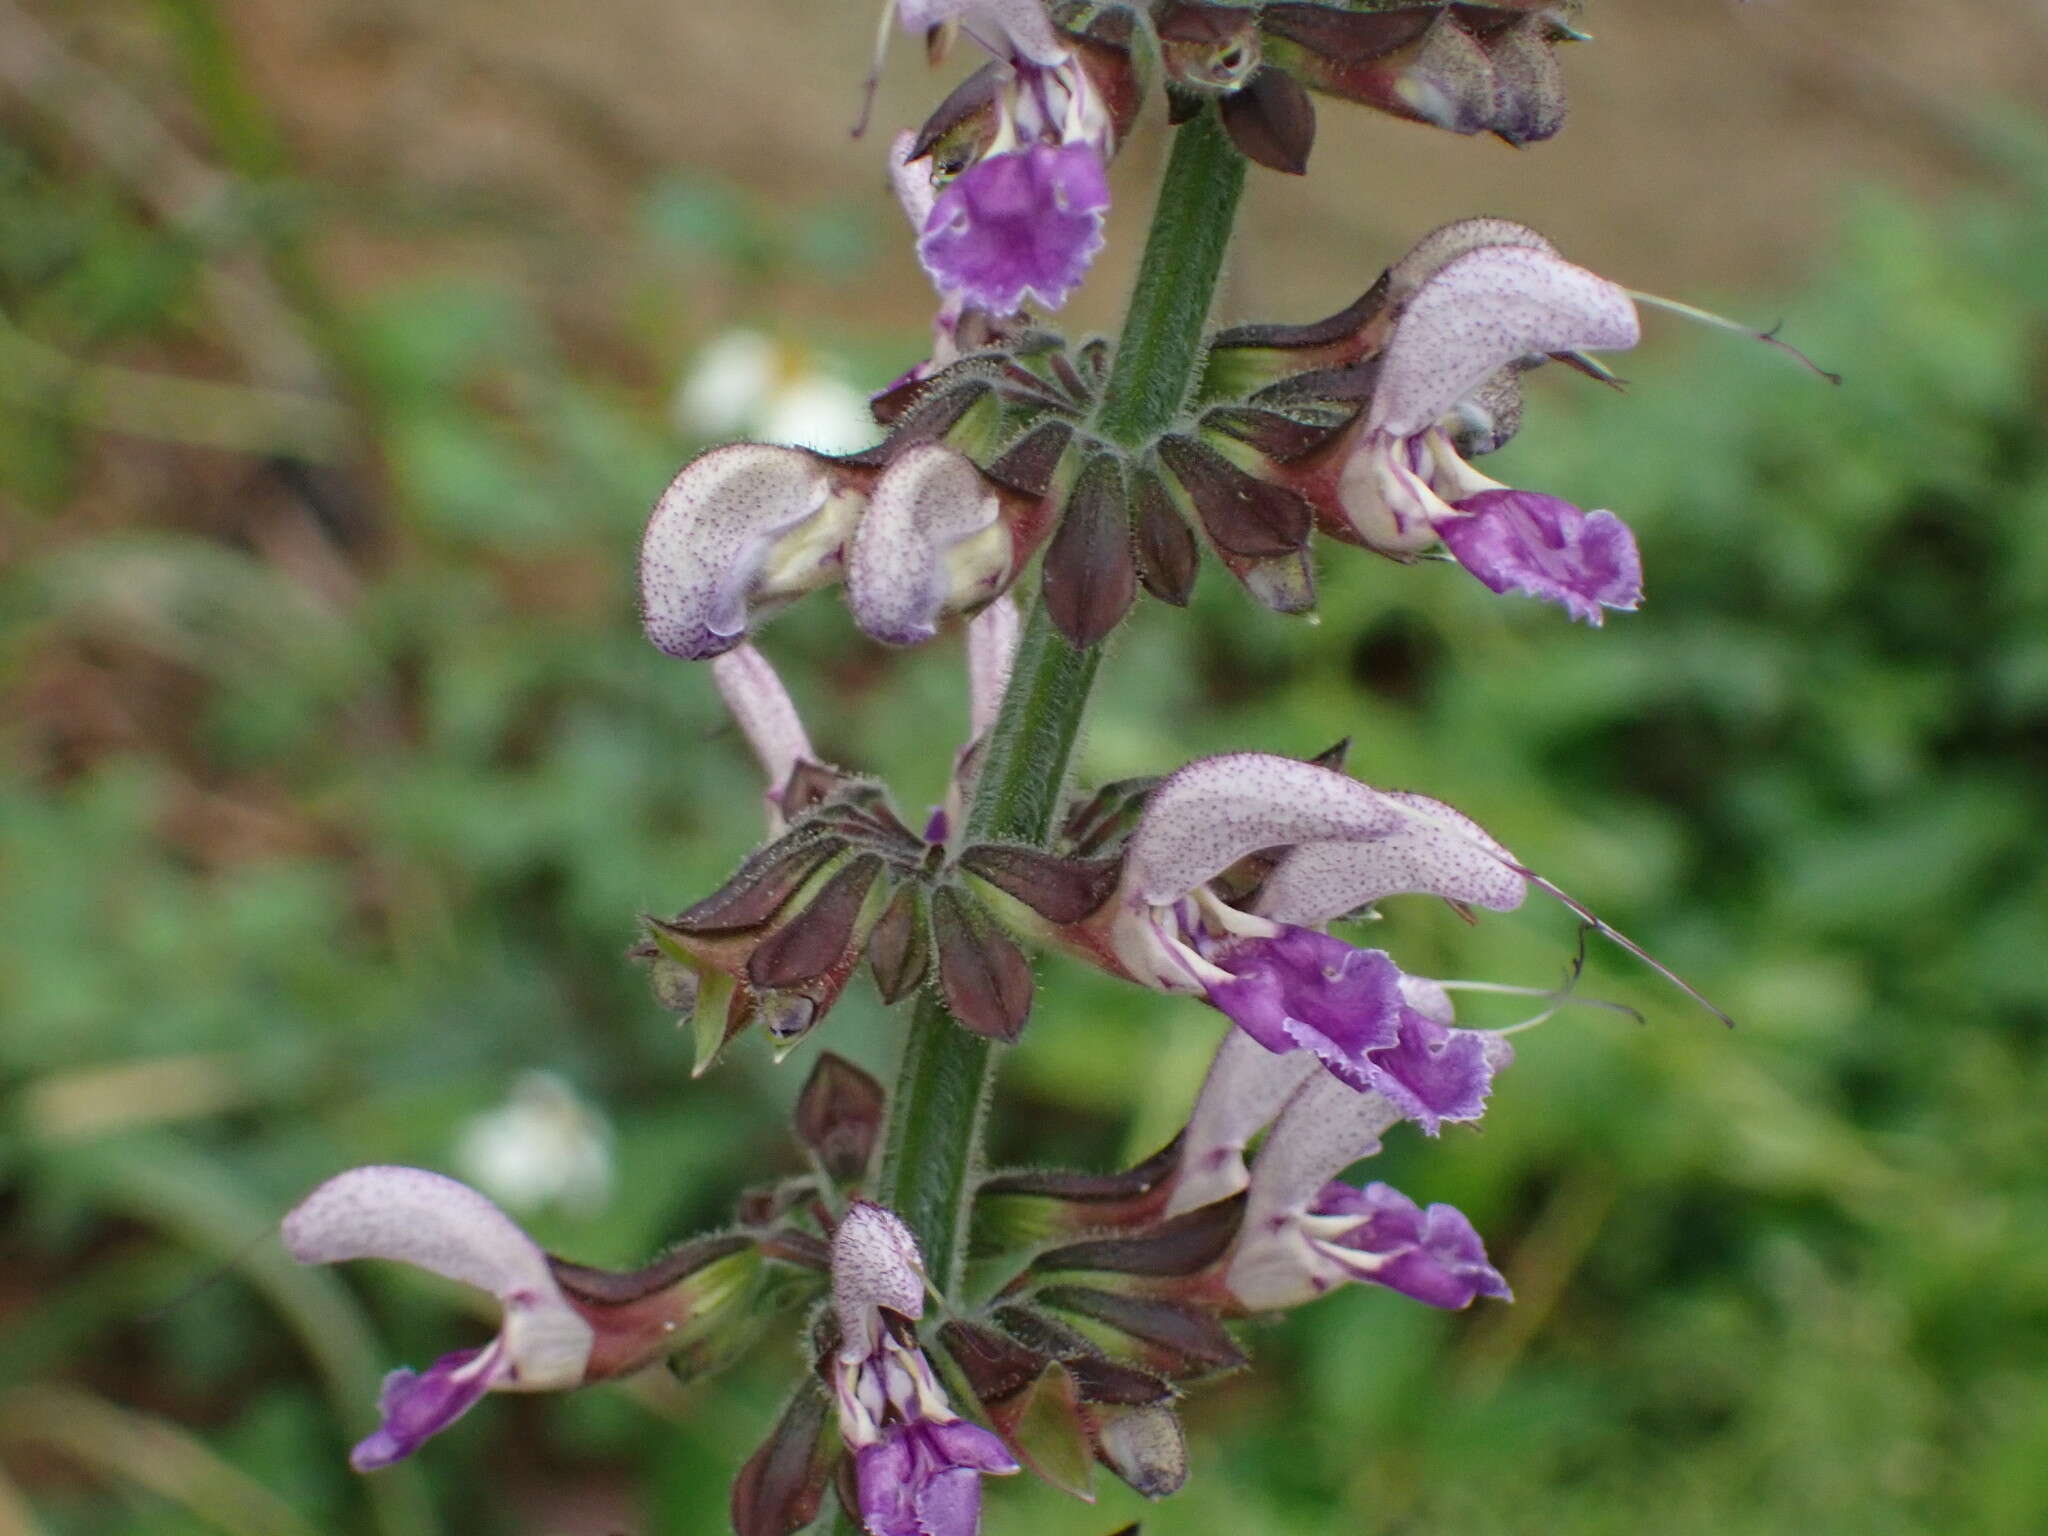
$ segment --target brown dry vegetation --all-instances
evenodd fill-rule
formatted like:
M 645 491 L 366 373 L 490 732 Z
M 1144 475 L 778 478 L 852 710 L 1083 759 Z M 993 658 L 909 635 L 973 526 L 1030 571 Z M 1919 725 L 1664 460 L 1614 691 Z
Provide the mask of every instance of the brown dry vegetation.
M 1672 292 L 1720 289 L 1792 276 L 1828 226 L 1844 186 L 1871 180 L 1933 191 L 1966 171 L 1953 139 L 1956 106 L 1998 96 L 2033 101 L 2048 67 L 2048 14 L 2024 0 L 1664 0 L 1593 6 L 1584 18 L 1597 41 L 1568 53 L 1574 118 L 1562 138 L 1531 153 L 1465 142 L 1324 102 L 1315 173 L 1300 183 L 1262 175 L 1240 262 L 1241 280 L 1310 308 L 1345 298 L 1421 228 L 1482 209 L 1533 221 L 1590 264 Z M 308 175 L 351 192 L 367 215 L 324 256 L 332 275 L 349 289 L 450 259 L 519 271 L 574 317 L 630 276 L 606 255 L 635 195 L 653 175 L 678 166 L 707 167 L 793 205 L 833 188 L 881 187 L 877 142 L 848 138 L 876 8 L 865 0 L 586 0 L 234 0 L 223 8 Z M 1143 135 L 1119 170 L 1122 234 L 1079 312 L 1091 324 L 1113 312 L 1160 136 Z M 94 0 L 55 9 L 145 80 L 156 70 L 126 5 Z M 861 297 L 865 323 L 915 327 L 930 300 L 908 260 L 887 263 Z M 912 46 L 897 47 L 876 114 L 881 128 L 917 121 L 936 93 Z M 455 208 L 469 211 L 460 233 L 388 227 L 413 220 L 439 226 Z

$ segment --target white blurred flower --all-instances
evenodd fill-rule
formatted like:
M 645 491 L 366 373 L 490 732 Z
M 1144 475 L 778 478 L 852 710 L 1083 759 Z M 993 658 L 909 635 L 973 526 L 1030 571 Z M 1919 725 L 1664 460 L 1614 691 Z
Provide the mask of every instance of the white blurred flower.
M 835 455 L 869 447 L 879 436 L 864 393 L 822 367 L 815 355 L 756 331 L 740 329 L 719 334 L 701 348 L 678 388 L 672 407 L 676 426 L 694 436 L 719 439 L 743 437 Z
M 472 1117 L 458 1134 L 454 1158 L 464 1177 L 507 1207 L 528 1212 L 552 1205 L 575 1214 L 600 1210 L 610 1199 L 613 1175 L 610 1127 L 602 1113 L 583 1101 L 565 1081 L 550 1072 L 534 1071 L 520 1075 L 504 1105 Z

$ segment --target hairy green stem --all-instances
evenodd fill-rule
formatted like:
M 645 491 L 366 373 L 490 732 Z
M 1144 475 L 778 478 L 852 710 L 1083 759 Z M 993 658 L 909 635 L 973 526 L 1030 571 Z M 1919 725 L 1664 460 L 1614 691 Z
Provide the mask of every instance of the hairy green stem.
M 1094 426 L 1102 438 L 1137 448 L 1171 424 L 1184 405 L 1201 357 L 1204 329 L 1244 180 L 1245 164 L 1210 109 L 1187 123 L 1175 136 L 1112 370 Z M 932 1280 L 949 1296 L 957 1290 L 974 1181 L 980 1172 L 982 1131 L 995 1062 L 994 1045 L 958 1027 L 935 996 L 924 994 L 915 1006 L 893 1098 L 879 1196 L 909 1224 L 921 1244 Z M 1100 647 L 1077 650 L 1061 635 L 1039 603 L 1026 623 L 1000 713 L 990 733 L 966 832 L 973 839 L 1043 844 L 1048 837 L 1100 659 Z

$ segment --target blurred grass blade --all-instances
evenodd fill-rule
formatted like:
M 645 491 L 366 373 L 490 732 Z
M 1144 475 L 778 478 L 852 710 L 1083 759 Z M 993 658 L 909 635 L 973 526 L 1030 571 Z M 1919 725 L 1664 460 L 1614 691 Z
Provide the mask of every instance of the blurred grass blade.
M 84 1390 L 63 1385 L 21 1388 L 0 1401 L 0 1441 L 52 1449 L 104 1475 L 127 1480 L 189 1510 L 212 1525 L 235 1536 L 316 1536 L 314 1528 L 270 1491 L 218 1456 L 196 1437 L 162 1419 L 116 1406 Z M 0 1522 L 7 1519 L 4 1505 L 0 1505 Z
M 0 1469 L 0 1536 L 45 1536 L 46 1528 L 39 1523 L 19 1488 Z

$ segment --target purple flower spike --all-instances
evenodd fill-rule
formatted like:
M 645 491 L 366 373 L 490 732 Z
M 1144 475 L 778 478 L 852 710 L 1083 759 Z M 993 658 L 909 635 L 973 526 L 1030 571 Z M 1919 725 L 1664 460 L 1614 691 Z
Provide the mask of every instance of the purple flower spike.
M 1357 1279 L 1386 1286 L 1427 1305 L 1450 1310 L 1463 1309 L 1480 1295 L 1511 1301 L 1510 1287 L 1488 1260 L 1482 1240 L 1464 1214 L 1448 1204 L 1433 1204 L 1425 1210 L 1386 1183 L 1374 1182 L 1361 1190 L 1339 1183 L 1328 1185 L 1310 1212 L 1312 1222 L 1332 1234 L 1320 1239 L 1325 1252 L 1352 1271 Z
M 1026 149 L 990 156 L 963 173 L 938 196 L 919 242 L 919 257 L 941 292 L 996 314 L 1011 314 L 1031 299 L 1044 308 L 1058 308 L 1081 282 L 1104 239 L 1101 226 L 1111 198 L 1099 151 L 1088 143 L 1038 144 Z
M 1242 940 L 1212 958 L 1234 978 L 1209 987 L 1208 1000 L 1266 1049 L 1276 1052 L 1309 1049 L 1334 1075 L 1362 1090 L 1371 1084 L 1373 1073 L 1368 1054 L 1395 1046 L 1401 1033 L 1400 973 L 1383 951 L 1358 949 L 1326 934 L 1285 926 L 1274 937 Z
M 1444 517 L 1435 530 L 1457 560 L 1495 593 L 1519 591 L 1562 605 L 1573 618 L 1599 626 L 1605 607 L 1631 612 L 1642 599 L 1641 564 L 1633 536 L 1626 524 L 1609 511 L 1585 511 L 1555 496 L 1516 490 L 1483 491 L 1453 504 L 1462 517 Z
M 1224 1276 L 1229 1291 L 1247 1308 L 1261 1312 L 1299 1305 L 1345 1283 L 1364 1281 L 1387 1286 L 1432 1306 L 1461 1308 L 1480 1295 L 1508 1298 L 1508 1286 L 1487 1261 L 1482 1242 L 1465 1217 L 1449 1205 L 1423 1210 L 1383 1183 L 1359 1190 L 1331 1181 L 1353 1162 L 1378 1154 L 1380 1138 L 1405 1112 L 1381 1092 L 1354 1093 L 1330 1077 L 1318 1075 L 1297 1091 L 1282 1110 L 1253 1165 L 1241 1230 Z M 1503 1041 L 1487 1040 L 1490 1066 L 1503 1066 L 1512 1056 Z

